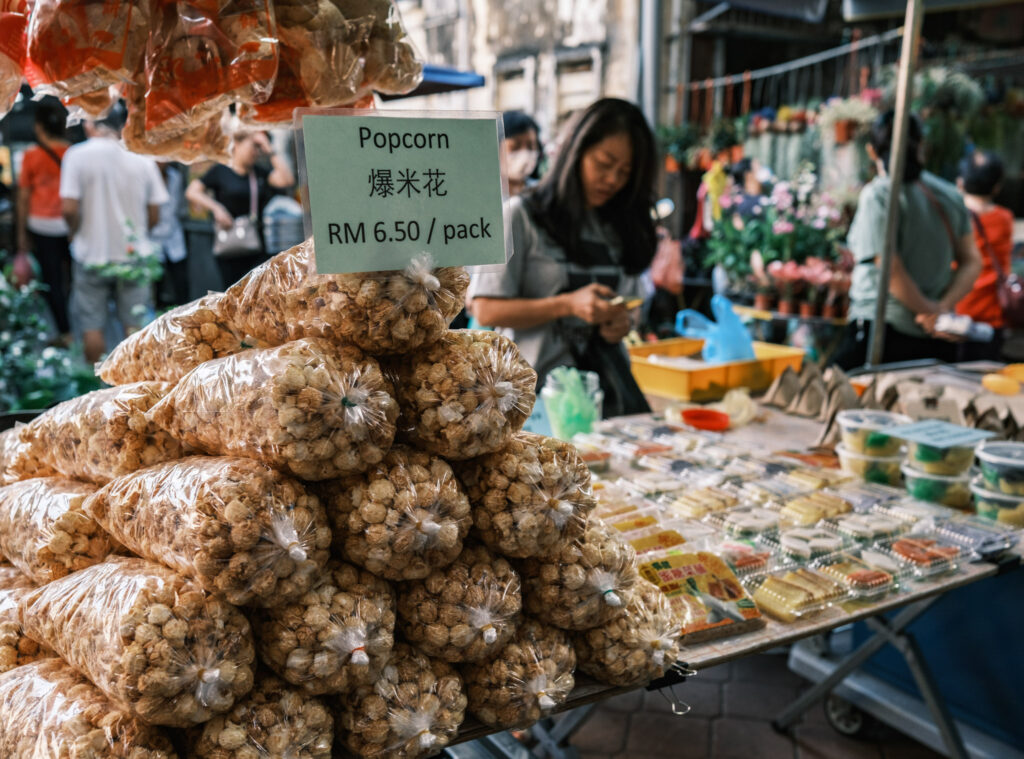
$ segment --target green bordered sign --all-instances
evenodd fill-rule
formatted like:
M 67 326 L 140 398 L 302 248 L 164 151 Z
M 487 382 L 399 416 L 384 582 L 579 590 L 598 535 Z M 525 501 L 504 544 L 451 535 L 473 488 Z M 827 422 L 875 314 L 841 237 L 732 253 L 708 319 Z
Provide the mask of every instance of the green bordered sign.
M 301 134 L 299 157 L 306 184 L 304 203 L 308 233 L 313 235 L 319 273 L 338 273 L 401 269 L 426 251 L 437 266 L 505 264 L 508 248 L 502 208 L 508 192 L 500 168 L 501 120 L 496 114 L 469 114 L 458 117 L 413 116 L 384 112 L 299 110 L 295 118 Z

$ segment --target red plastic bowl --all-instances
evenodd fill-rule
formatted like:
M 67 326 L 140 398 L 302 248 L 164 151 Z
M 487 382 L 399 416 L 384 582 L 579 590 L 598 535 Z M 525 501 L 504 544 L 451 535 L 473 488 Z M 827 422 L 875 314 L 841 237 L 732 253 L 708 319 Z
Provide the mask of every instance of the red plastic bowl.
M 681 416 L 684 423 L 694 428 L 708 431 L 721 432 L 729 429 L 730 425 L 730 419 L 728 415 L 724 413 L 707 409 L 689 409 L 682 412 Z

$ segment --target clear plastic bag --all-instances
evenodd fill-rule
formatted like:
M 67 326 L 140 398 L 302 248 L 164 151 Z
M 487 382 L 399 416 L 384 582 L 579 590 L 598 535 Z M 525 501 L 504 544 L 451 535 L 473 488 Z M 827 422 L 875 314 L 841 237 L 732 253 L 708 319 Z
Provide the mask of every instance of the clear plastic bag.
M 524 432 L 514 434 L 507 446 L 500 451 L 456 465 L 461 480 L 473 507 L 474 526 L 480 539 L 491 549 L 509 557 L 522 558 L 548 555 L 584 533 L 589 515 L 597 505 L 592 494 L 589 468 L 573 446 L 556 439 Z
M 0 553 L 35 582 L 44 584 L 102 561 L 117 548 L 117 543 L 84 511 L 84 501 L 97 490 L 95 486 L 63 478 L 37 478 L 22 481 L 0 488 Z
M 20 423 L 0 433 L 0 487 L 24 479 L 39 477 L 52 477 L 58 474 L 55 470 L 33 456 L 29 440 L 26 436 L 27 425 Z
M 34 90 L 64 98 L 71 98 L 96 92 L 110 85 L 129 81 L 142 64 L 150 20 L 148 3 L 135 0 L 35 0 L 28 26 L 28 60 L 26 64 L 26 75 Z
M 580 670 L 602 682 L 621 687 L 636 687 L 644 685 L 664 675 L 679 658 L 682 625 L 663 593 L 652 583 L 642 579 L 637 584 L 633 598 L 622 616 L 596 628 L 573 634 L 573 640 Z
M 566 544 L 549 558 L 524 560 L 519 563 L 524 585 L 524 608 L 527 613 L 557 627 L 568 630 L 584 630 L 604 624 L 621 615 L 632 600 L 633 588 L 638 578 L 635 551 L 599 519 L 594 516 L 581 538 Z
M 75 97 L 63 99 L 63 103 L 68 113 L 68 123 L 75 123 L 88 119 L 100 119 L 107 115 L 113 105 L 120 97 L 119 86 L 111 85 Z
M 394 593 L 388 583 L 353 565 L 332 561 L 321 575 L 316 585 L 295 602 L 268 610 L 255 616 L 253 621 L 261 660 L 285 680 L 311 694 L 346 693 L 357 686 L 372 684 L 380 674 L 391 654 L 394 643 L 395 613 Z
M 494 556 L 482 546 L 470 546 L 465 548 L 453 564 L 433 572 L 425 580 L 406 583 L 399 589 L 397 603 L 401 630 L 403 637 L 431 656 L 455 663 L 474 662 L 493 657 L 502 649 L 515 632 L 522 603 L 520 578 L 506 559 Z
M 223 295 L 219 293 L 212 293 L 199 299 L 166 312 L 142 329 L 128 336 L 114 348 L 97 368 L 97 372 L 104 382 L 115 385 L 148 380 L 176 382 L 195 367 L 207 361 L 235 354 L 253 346 L 246 344 L 233 328 L 218 318 L 217 306 Z
M 342 698 L 336 723 L 342 745 L 355 756 L 367 759 L 416 759 L 439 753 L 455 736 L 464 719 L 467 701 L 461 677 L 449 664 L 433 659 L 406 643 L 397 643 L 390 662 L 372 686 L 365 686 Z
M 146 130 L 146 109 L 142 86 L 129 87 L 127 94 L 127 118 L 122 135 L 126 147 L 133 152 L 166 161 L 177 161 L 188 164 L 203 161 L 214 161 L 226 164 L 230 161 L 230 140 L 224 125 L 226 112 L 214 112 L 207 119 L 188 123 L 184 128 L 179 124 L 172 127 L 165 125 Z
M 311 239 L 273 257 L 228 289 L 222 305 L 223 315 L 245 334 L 269 344 L 279 344 L 291 338 L 316 335 L 341 344 L 353 344 L 372 355 L 404 354 L 434 343 L 444 335 L 448 326 L 463 308 L 469 276 L 463 267 L 433 268 L 428 256 L 417 258 L 403 271 L 384 271 L 347 274 L 317 274 L 313 243 Z
M 216 714 L 228 711 L 237 699 L 252 690 L 254 646 L 248 621 L 239 611 L 166 568 L 138 558 L 110 557 L 106 562 L 82 570 L 31 592 L 22 603 L 22 623 L 26 634 L 56 651 L 64 660 L 87 677 L 110 698 L 150 724 L 185 727 L 207 721 Z
M 230 3 L 211 3 L 204 1 L 155 0 L 153 29 L 145 58 L 145 124 L 147 130 L 174 130 L 184 132 L 217 116 L 234 102 L 256 103 L 265 101 L 270 95 L 278 65 L 278 47 L 271 5 L 263 0 L 240 0 Z
M 336 554 L 388 580 L 417 580 L 426 578 L 432 570 L 452 563 L 462 550 L 462 543 L 471 525 L 471 511 L 469 503 L 450 467 L 445 460 L 397 444 L 383 461 L 361 476 L 325 483 L 322 490 L 334 530 Z
M 38 659 L 56 655 L 51 651 L 24 634 L 20 619 L 19 607 L 22 599 L 36 587 L 32 581 L 12 566 L 0 565 L 0 674 Z
M 95 687 L 60 659 L 49 658 L 19 667 L 0 677 L 0 756 L 16 759 L 176 759 L 177 755 L 167 737 L 159 729 L 148 726 L 114 704 Z
M 370 18 L 373 24 L 365 55 L 365 88 L 388 94 L 405 94 L 416 88 L 422 80 L 422 64 L 419 60 L 404 27 L 396 4 L 391 0 L 335 0 L 349 18 Z
M 533 410 L 537 376 L 510 339 L 492 331 L 456 330 L 447 332 L 439 342 L 413 355 L 394 362 L 392 366 L 396 377 L 396 392 L 402 414 L 399 424 L 403 435 L 420 448 L 453 460 L 463 460 L 499 451 L 508 444 L 513 434 L 520 430 Z
M 197 728 L 190 741 L 189 756 L 193 759 L 257 759 L 275 757 L 291 759 L 330 759 L 334 733 L 334 720 L 326 706 L 318 700 L 288 687 L 275 677 L 263 676 L 251 693 L 228 713 L 216 716 L 201 729 Z
M 565 632 L 533 619 L 525 619 L 510 642 L 489 662 L 466 665 L 461 669 L 466 685 L 469 712 L 485 725 L 504 729 L 529 726 L 565 702 L 575 685 L 573 673 L 576 666 L 576 656 L 569 637 Z
M 276 606 L 298 598 L 316 582 L 329 556 L 331 534 L 323 507 L 316 496 L 308 493 L 302 484 L 254 460 L 242 458 L 194 456 L 144 469 L 114 480 L 87 500 L 86 511 L 108 532 L 138 556 L 167 565 L 183 576 L 193 578 L 207 591 L 220 594 L 232 605 Z
M 316 481 L 359 473 L 381 461 L 393 442 L 398 411 L 390 383 L 383 376 L 376 361 L 354 347 L 337 347 L 317 339 L 301 339 L 273 348 L 247 350 L 234 355 L 205 362 L 186 375 L 151 412 L 150 419 L 187 445 L 211 455 L 235 455 L 253 458 L 304 479 Z
M 52 469 L 68 477 L 102 485 L 114 478 L 160 462 L 180 458 L 183 454 L 182 446 L 176 439 L 149 421 L 146 414 L 171 388 L 171 384 L 159 382 L 140 382 L 94 391 L 55 406 L 30 422 L 23 433 L 30 446 L 27 457 L 39 467 Z
M 26 55 L 26 30 L 28 18 L 23 7 L 16 12 L 0 11 L 0 118 L 4 117 L 13 105 L 20 90 Z

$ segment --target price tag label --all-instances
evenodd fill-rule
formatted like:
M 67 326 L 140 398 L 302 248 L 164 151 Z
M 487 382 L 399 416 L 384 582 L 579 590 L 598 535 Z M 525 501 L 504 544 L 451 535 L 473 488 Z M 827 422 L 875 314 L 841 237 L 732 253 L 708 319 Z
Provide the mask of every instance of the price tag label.
M 504 186 L 500 169 L 500 119 L 494 115 L 447 118 L 382 114 L 298 111 L 307 190 L 307 224 L 314 238 L 318 271 L 324 273 L 403 269 L 413 258 L 429 252 L 436 266 L 503 264 L 507 259 L 503 206 Z

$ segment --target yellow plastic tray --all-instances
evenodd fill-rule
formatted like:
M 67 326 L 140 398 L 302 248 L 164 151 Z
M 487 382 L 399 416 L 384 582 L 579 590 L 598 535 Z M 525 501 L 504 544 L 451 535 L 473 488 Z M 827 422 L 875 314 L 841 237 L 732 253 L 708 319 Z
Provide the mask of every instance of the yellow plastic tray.
M 654 354 L 673 356 L 692 356 L 699 360 L 704 341 L 690 338 L 674 338 L 629 348 L 633 375 L 642 391 L 647 394 L 684 401 L 698 402 L 718 400 L 730 389 L 744 387 L 754 392 L 765 391 L 787 366 L 799 372 L 805 355 L 802 349 L 754 341 L 755 359 L 722 363 L 696 369 L 683 369 L 652 362 L 648 357 Z

